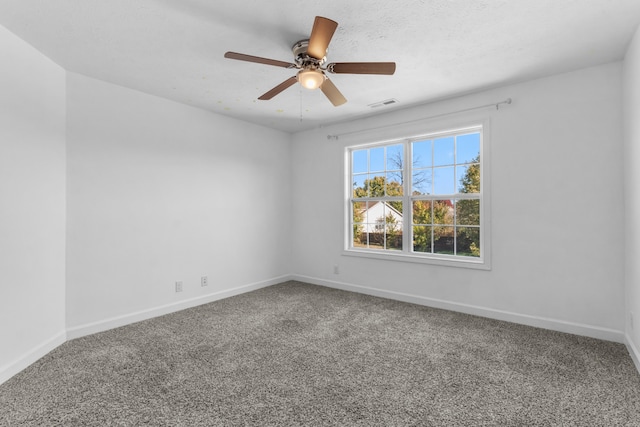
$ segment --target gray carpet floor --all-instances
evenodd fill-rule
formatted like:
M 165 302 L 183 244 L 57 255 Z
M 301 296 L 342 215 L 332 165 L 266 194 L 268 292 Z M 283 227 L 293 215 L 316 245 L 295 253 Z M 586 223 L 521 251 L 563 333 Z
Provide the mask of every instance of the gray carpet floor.
M 640 426 L 640 377 L 623 345 L 295 282 L 289 282 L 82 338 L 70 340 L 0 386 L 0 424 L 4 426 L 40 425 L 49 426 L 301 426 Z

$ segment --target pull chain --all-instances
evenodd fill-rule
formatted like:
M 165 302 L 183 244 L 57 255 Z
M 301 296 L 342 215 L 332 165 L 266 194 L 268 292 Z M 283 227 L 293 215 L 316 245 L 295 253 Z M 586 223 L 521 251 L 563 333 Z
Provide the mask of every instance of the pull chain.
M 303 109 L 302 104 L 303 106 L 302 97 L 302 88 L 300 87 L 299 86 L 300 104 L 300 121 L 302 124 L 303 118 Z

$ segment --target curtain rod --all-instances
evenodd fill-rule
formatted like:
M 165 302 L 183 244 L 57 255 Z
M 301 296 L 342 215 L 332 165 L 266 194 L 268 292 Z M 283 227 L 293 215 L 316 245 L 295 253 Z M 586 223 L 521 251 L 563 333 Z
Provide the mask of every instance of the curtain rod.
M 331 139 L 338 140 L 340 136 L 355 134 L 368 131 L 385 129 L 390 127 L 403 125 L 410 124 L 430 119 L 437 118 L 449 115 L 481 109 L 495 106 L 496 110 L 499 110 L 499 106 L 503 104 L 512 104 L 512 98 L 506 98 L 508 99 L 498 102 L 454 111 L 436 115 L 400 123 L 357 131 L 348 132 L 340 134 L 331 134 L 327 135 L 327 139 Z

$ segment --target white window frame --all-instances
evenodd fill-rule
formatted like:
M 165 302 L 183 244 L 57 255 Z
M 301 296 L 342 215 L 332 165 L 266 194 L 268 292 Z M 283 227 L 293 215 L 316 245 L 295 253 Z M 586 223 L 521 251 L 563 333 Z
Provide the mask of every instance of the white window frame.
M 345 238 L 343 255 L 388 260 L 487 270 L 491 270 L 490 255 L 490 240 L 491 236 L 490 223 L 490 189 L 489 120 L 485 119 L 463 124 L 432 127 L 423 132 L 402 137 L 362 143 L 345 147 L 345 223 L 344 234 Z M 414 198 L 411 194 L 412 161 L 411 142 L 474 131 L 480 131 L 480 174 L 481 186 L 479 196 L 470 196 L 480 200 L 480 257 L 413 252 L 412 232 L 413 234 L 412 202 Z M 405 188 L 403 198 L 403 239 L 402 250 L 376 249 L 353 247 L 352 208 L 353 204 L 352 161 L 352 151 L 391 145 L 404 144 L 404 159 L 403 180 Z M 425 197 L 420 196 L 416 199 L 430 198 L 439 200 L 469 198 L 463 192 L 450 195 L 432 195 Z M 361 201 L 372 201 L 372 199 L 365 199 Z

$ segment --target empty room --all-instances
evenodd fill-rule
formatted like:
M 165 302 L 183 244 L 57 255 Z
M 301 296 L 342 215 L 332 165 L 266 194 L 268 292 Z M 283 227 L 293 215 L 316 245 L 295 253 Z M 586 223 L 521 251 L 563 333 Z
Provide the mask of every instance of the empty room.
M 264 426 L 640 426 L 640 171 L 634 160 L 640 161 L 640 3 L 636 0 L 440 0 L 323 2 L 230 0 L 0 0 L 0 426 Z

